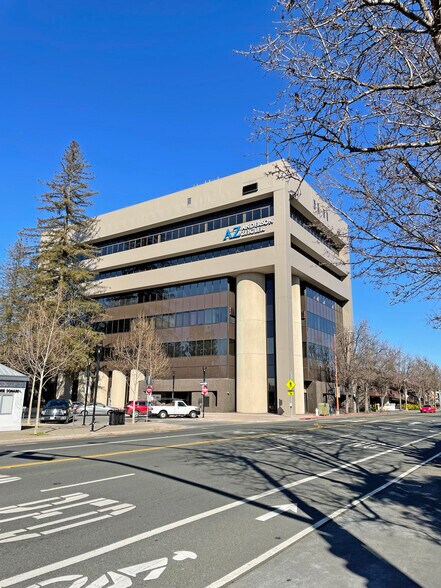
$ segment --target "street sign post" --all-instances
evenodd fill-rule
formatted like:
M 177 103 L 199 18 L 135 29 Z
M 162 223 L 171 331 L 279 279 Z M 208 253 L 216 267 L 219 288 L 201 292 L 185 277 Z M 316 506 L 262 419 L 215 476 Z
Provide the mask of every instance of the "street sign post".
M 146 411 L 146 422 L 148 422 L 149 418 L 149 402 L 152 398 L 152 394 L 153 390 L 152 379 L 150 375 L 146 380 L 147 384 L 146 389 L 147 402 Z
M 296 385 L 290 376 L 290 379 L 286 382 L 286 386 L 288 391 L 287 393 L 289 397 L 290 418 L 291 416 L 292 418 L 292 398 L 294 395 L 294 388 Z
M 202 405 L 202 418 L 206 417 L 205 416 L 205 397 L 208 393 L 208 385 L 206 381 L 206 368 L 205 365 L 202 369 L 202 380 L 201 385 Z

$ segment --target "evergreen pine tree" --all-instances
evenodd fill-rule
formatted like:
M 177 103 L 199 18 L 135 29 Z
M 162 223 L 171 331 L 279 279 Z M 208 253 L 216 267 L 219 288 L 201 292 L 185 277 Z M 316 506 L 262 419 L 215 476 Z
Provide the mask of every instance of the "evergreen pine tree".
M 35 300 L 48 302 L 61 300 L 69 319 L 68 329 L 71 336 L 83 341 L 82 352 L 71 367 L 72 371 L 86 364 L 90 349 L 98 336 L 92 327 L 100 313 L 100 304 L 90 297 L 90 292 L 95 273 L 95 250 L 87 241 L 93 237 L 96 224 L 95 219 L 87 216 L 86 211 L 97 193 L 91 190 L 88 183 L 94 178 L 77 142 L 72 140 L 61 159 L 61 168 L 47 184 L 48 190 L 39 199 L 41 204 L 37 209 L 44 214 L 37 219 L 37 228 L 29 233 L 38 240 L 34 286 Z
M 33 295 L 33 290 L 31 283 L 33 274 L 31 253 L 24 235 L 20 233 L 17 240 L 8 250 L 8 257 L 0 271 L 0 340 L 2 348 L 2 356 L 6 353 L 6 347 L 13 341 L 14 335 L 19 328 L 20 323 L 25 314 Z

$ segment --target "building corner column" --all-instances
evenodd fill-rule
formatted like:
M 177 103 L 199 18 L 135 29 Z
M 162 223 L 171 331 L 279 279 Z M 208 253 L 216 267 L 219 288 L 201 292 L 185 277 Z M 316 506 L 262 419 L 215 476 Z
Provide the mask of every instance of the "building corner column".
M 268 413 L 268 390 L 266 336 L 266 314 L 265 275 L 257 273 L 245 273 L 237 276 L 236 303 L 236 410 L 240 413 Z
M 293 349 L 293 379 L 295 383 L 294 404 L 294 410 L 295 414 L 305 414 L 304 387 L 303 354 L 302 329 L 301 316 L 301 295 L 300 280 L 297 276 L 293 276 L 291 289 L 292 309 L 292 321 L 293 329 L 292 333 Z

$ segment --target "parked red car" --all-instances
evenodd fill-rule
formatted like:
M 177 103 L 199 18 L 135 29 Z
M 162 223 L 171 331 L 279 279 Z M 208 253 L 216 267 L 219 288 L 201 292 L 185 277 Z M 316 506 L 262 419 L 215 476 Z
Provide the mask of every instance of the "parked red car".
M 436 407 L 428 404 L 425 405 L 423 405 L 420 410 L 421 413 L 435 413 L 436 411 Z
M 147 413 L 147 409 L 149 412 L 152 410 L 152 406 L 145 400 L 139 400 L 135 401 L 135 416 L 142 415 Z M 127 415 L 131 415 L 133 410 L 133 401 L 131 401 L 125 406 L 125 411 Z

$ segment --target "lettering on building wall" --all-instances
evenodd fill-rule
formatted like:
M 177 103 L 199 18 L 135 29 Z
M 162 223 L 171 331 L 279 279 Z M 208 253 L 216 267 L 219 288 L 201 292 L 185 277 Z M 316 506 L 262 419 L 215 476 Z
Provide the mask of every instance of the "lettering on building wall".
M 316 216 L 321 217 L 329 221 L 328 214 L 328 209 L 326 208 L 315 199 L 313 199 L 313 204 L 314 212 L 318 215 Z
M 227 229 L 225 234 L 223 240 L 224 241 L 257 234 L 266 232 L 266 227 L 273 224 L 274 220 L 273 218 L 268 218 L 247 223 L 244 225 L 239 225 L 232 228 Z

